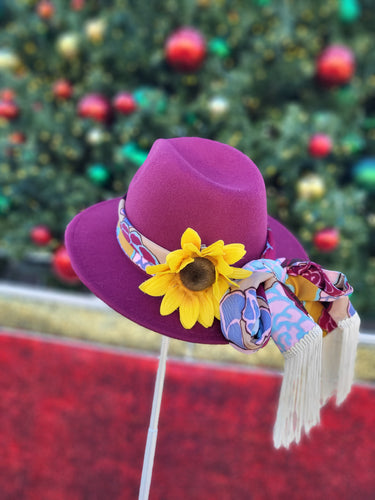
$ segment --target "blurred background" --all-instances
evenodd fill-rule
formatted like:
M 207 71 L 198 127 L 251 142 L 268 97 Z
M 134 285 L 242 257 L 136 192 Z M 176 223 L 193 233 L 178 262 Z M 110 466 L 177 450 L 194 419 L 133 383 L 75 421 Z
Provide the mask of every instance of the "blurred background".
M 89 0 L 0 0 L 0 278 L 80 290 L 62 244 L 66 225 L 78 211 L 96 202 L 123 194 L 134 173 L 143 162 L 153 142 L 159 137 L 200 136 L 228 143 L 250 156 L 260 169 L 267 185 L 269 213 L 279 219 L 299 237 L 312 259 L 329 268 L 344 270 L 356 291 L 352 300 L 364 319 L 375 316 L 375 248 L 375 74 L 374 37 L 375 13 L 372 0 L 250 0 L 111 1 Z
M 167 372 L 151 498 L 181 500 L 373 499 L 375 488 L 374 414 L 375 332 L 375 8 L 371 0 L 0 0 L 0 428 L 1 426 L 0 500 L 128 499 L 137 497 L 160 339 L 110 310 L 79 283 L 64 246 L 64 228 L 80 210 L 97 202 L 125 194 L 131 178 L 144 161 L 155 139 L 195 135 L 227 143 L 246 153 L 260 168 L 267 186 L 268 210 L 298 237 L 313 260 L 328 268 L 344 271 L 356 291 L 351 300 L 363 319 L 356 368 L 357 383 L 346 403 L 337 409 L 332 402 L 322 411 L 322 424 L 290 450 L 273 450 L 272 431 L 284 360 L 274 345 L 248 357 L 226 346 L 207 346 L 171 340 Z

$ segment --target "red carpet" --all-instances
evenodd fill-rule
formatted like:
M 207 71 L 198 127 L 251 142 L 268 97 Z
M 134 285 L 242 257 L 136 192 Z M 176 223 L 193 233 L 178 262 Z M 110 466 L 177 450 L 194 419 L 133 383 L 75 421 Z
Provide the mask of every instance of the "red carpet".
M 374 440 L 375 418 L 375 387 L 356 387 L 345 404 L 337 410 L 332 404 L 323 410 L 321 426 L 304 439 L 302 445 L 289 450 L 274 450 L 271 442 L 276 403 L 281 379 L 277 376 L 247 370 L 225 369 L 168 361 L 150 499 L 157 500 L 199 500 L 322 499 L 326 500 L 371 499 L 375 497 L 375 447 Z M 60 343 L 0 335 L 0 429 L 0 500 L 118 500 L 137 499 L 157 361 L 150 358 L 132 356 Z

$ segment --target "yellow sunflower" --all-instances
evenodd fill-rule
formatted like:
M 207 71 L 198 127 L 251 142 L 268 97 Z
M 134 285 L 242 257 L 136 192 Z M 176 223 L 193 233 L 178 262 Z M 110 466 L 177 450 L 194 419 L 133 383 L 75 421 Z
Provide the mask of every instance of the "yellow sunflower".
M 181 237 L 181 248 L 168 254 L 166 258 L 166 263 L 146 267 L 146 273 L 154 275 L 139 287 L 143 292 L 152 296 L 163 296 L 160 311 L 161 315 L 168 315 L 179 308 L 180 319 L 182 326 L 186 329 L 192 328 L 197 321 L 205 327 L 212 326 L 215 317 L 220 320 L 219 302 L 230 286 L 239 286 L 231 279 L 243 279 L 251 275 L 250 271 L 230 266 L 245 256 L 246 251 L 243 244 L 230 244 L 226 245 L 220 240 L 207 247 L 201 247 L 201 239 L 195 230 L 188 228 Z

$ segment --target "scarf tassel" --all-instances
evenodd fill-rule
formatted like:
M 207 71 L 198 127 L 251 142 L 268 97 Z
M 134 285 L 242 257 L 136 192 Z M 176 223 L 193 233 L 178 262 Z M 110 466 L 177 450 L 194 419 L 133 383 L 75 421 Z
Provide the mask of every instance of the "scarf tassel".
M 354 315 L 339 322 L 337 328 L 323 338 L 322 367 L 322 375 L 321 404 L 323 405 L 331 396 L 336 395 L 336 404 L 339 405 L 345 400 L 351 389 L 354 378 L 356 353 L 359 336 L 360 320 L 359 316 L 356 312 Z
M 299 443 L 303 431 L 307 432 L 320 421 L 321 370 L 322 366 L 322 330 L 317 324 L 296 344 L 284 353 L 285 362 L 283 382 L 282 383 L 276 420 L 274 428 L 274 444 L 276 448 L 287 447 L 293 442 Z
M 321 328 L 317 325 L 296 344 L 284 353 L 285 363 L 283 380 L 280 393 L 278 410 L 274 430 L 274 444 L 276 448 L 287 447 L 293 442 L 299 443 L 303 430 L 307 435 L 311 428 L 320 422 L 320 409 L 332 395 L 336 394 L 336 404 L 340 405 L 346 398 L 350 391 L 354 378 L 356 353 L 359 335 L 360 319 L 357 313 L 352 316 L 339 322 L 337 328 L 323 338 Z

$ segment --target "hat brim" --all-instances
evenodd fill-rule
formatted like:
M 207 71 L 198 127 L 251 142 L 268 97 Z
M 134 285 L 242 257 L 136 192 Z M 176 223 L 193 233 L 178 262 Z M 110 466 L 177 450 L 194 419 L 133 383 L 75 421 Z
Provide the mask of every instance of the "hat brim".
M 119 245 L 116 237 L 117 209 L 120 198 L 116 198 L 93 205 L 81 212 L 71 221 L 66 230 L 65 243 L 74 269 L 80 279 L 95 295 L 120 314 L 148 329 L 173 338 L 196 343 L 213 344 L 223 344 L 228 343 L 221 332 L 219 321 L 215 320 L 213 326 L 206 328 L 197 323 L 191 330 L 184 329 L 179 320 L 179 313 L 175 312 L 168 316 L 160 316 L 160 299 L 149 296 L 139 290 L 139 286 L 148 276 L 129 259 L 125 255 Z M 280 223 L 269 216 L 269 225 L 273 232 L 275 245 L 276 257 L 296 258 L 307 259 L 307 254 L 296 238 Z

